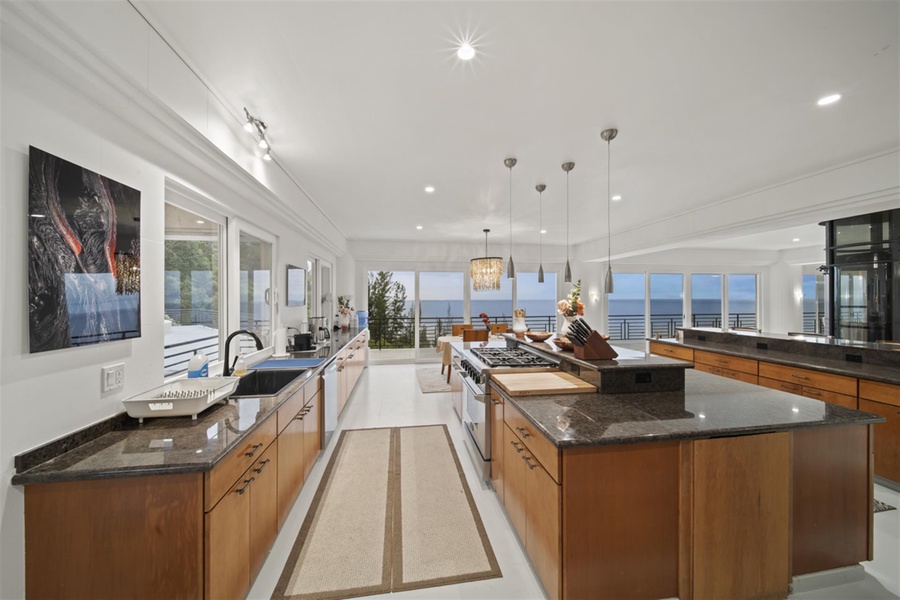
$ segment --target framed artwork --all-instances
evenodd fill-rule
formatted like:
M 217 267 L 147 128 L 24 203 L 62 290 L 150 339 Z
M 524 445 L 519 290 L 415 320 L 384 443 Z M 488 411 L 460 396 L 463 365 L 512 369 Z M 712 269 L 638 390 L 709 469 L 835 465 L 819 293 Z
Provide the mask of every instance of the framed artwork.
M 140 337 L 140 191 L 33 147 L 29 149 L 28 270 L 29 348 L 31 353 Z

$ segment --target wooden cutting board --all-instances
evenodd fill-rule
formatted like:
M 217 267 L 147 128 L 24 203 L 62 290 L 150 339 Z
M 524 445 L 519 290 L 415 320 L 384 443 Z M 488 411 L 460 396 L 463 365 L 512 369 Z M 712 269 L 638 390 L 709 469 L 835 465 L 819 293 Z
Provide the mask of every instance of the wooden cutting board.
M 589 393 L 597 392 L 597 388 L 570 374 L 559 372 L 543 372 L 539 373 L 518 373 L 492 374 L 491 381 L 511 396 L 520 396 L 558 394 Z

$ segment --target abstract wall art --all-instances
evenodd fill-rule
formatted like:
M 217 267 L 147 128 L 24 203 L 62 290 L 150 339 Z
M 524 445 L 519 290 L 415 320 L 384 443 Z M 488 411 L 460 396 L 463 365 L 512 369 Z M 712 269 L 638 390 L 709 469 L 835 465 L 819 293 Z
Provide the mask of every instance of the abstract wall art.
M 30 353 L 140 337 L 140 191 L 38 149 L 30 146 L 29 171 L 28 243 L 28 296 Z

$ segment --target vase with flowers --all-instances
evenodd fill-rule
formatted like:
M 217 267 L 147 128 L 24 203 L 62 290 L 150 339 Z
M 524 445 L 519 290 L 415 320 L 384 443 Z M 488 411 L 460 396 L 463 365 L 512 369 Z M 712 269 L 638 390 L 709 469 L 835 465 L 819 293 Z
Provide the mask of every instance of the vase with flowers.
M 490 329 L 490 318 L 487 313 L 481 312 L 479 316 L 487 329 Z
M 564 336 L 568 333 L 569 325 L 577 316 L 583 316 L 584 312 L 584 304 L 580 301 L 581 287 L 581 279 L 576 281 L 567 297 L 558 301 L 557 306 L 558 313 L 564 317 L 564 321 L 560 329 L 560 336 Z
M 353 309 L 350 303 L 350 299 L 339 295 L 338 300 L 338 322 L 342 331 L 348 331 Z

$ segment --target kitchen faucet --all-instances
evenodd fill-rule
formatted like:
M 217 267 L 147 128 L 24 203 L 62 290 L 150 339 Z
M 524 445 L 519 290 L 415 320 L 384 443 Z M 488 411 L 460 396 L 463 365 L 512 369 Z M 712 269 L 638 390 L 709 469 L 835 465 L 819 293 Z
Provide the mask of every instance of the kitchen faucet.
M 230 334 L 225 341 L 224 358 L 224 362 L 222 376 L 230 376 L 233 372 L 233 365 L 228 364 L 230 356 L 229 349 L 231 340 L 236 336 L 240 334 L 246 334 L 252 337 L 255 341 L 257 350 L 263 350 L 263 345 L 259 337 L 254 333 L 248 330 L 239 330 Z

